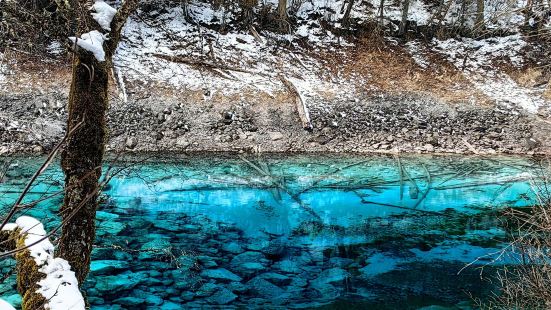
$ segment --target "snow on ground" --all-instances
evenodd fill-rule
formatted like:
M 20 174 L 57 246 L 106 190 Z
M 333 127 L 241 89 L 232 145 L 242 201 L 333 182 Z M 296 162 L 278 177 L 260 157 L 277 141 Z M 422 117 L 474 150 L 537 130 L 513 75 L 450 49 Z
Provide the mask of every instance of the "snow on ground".
M 6 81 L 6 76 L 8 73 L 8 67 L 7 60 L 3 53 L 0 52 L 0 85 L 4 84 Z
M 551 103 L 542 97 L 544 88 L 529 88 L 521 86 L 508 75 L 498 68 L 499 65 L 506 65 L 520 68 L 524 63 L 522 53 L 527 44 L 520 35 L 505 36 L 478 40 L 468 38 L 456 39 L 450 39 L 442 41 L 434 39 L 427 47 L 418 42 L 409 42 L 405 47 L 418 65 L 422 68 L 430 67 L 430 62 L 426 57 L 427 53 L 436 52 L 444 57 L 460 71 L 479 90 L 497 103 L 512 108 L 519 108 L 531 113 L 537 113 L 540 108 L 549 107 Z
M 125 39 L 120 44 L 115 57 L 115 64 L 127 80 L 148 83 L 155 81 L 165 83 L 178 89 L 203 90 L 207 98 L 213 96 L 215 92 L 222 91 L 226 94 L 239 94 L 248 89 L 256 91 L 260 90 L 271 96 L 274 91 L 285 89 L 278 76 L 283 75 L 301 80 L 301 85 L 308 84 L 304 88 L 306 96 L 313 95 L 319 90 L 346 93 L 345 81 L 329 81 L 331 76 L 323 70 L 322 64 L 317 60 L 288 46 L 296 44 L 287 40 L 285 35 L 260 34 L 261 42 L 248 32 L 233 32 L 222 34 L 199 25 L 186 22 L 183 9 L 178 7 L 147 22 L 137 18 L 129 20 L 124 30 Z M 338 44 L 337 39 L 326 34 L 322 37 L 311 35 L 313 42 L 324 42 L 330 50 L 338 51 L 338 46 L 331 48 L 331 43 Z M 187 12 L 202 12 L 196 17 L 204 22 L 218 15 L 211 10 L 199 11 L 192 5 Z

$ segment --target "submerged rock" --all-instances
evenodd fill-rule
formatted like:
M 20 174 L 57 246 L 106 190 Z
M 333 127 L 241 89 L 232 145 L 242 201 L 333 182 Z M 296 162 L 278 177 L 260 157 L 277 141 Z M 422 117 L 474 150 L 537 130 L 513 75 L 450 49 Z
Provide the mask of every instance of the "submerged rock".
M 210 296 L 216 291 L 219 289 L 219 286 L 213 283 L 204 283 L 195 293 L 195 295 L 199 297 L 206 297 Z
M 145 300 L 140 298 L 132 297 L 121 297 L 123 298 L 119 298 L 113 301 L 114 303 L 119 304 L 125 306 L 137 306 L 145 303 Z
M 115 276 L 101 276 L 96 278 L 96 284 L 94 288 L 101 294 L 114 295 L 118 294 L 124 291 L 131 290 L 140 283 L 140 275 L 132 273 L 122 274 Z
M 229 303 L 235 300 L 238 296 L 229 290 L 225 288 L 222 288 L 208 298 L 207 299 L 208 302 L 212 304 L 224 305 Z
M 280 299 L 286 298 L 288 295 L 283 289 L 273 284 L 262 278 L 257 276 L 246 283 L 249 287 L 251 292 L 252 292 L 257 296 L 265 298 Z
M 130 266 L 128 262 L 123 261 L 111 260 L 97 260 L 91 262 L 90 268 L 90 272 L 96 275 L 109 275 L 123 271 L 129 269 Z
M 203 277 L 215 279 L 223 281 L 231 282 L 234 281 L 241 282 L 242 278 L 228 270 L 223 268 L 219 268 L 217 269 L 208 269 L 201 272 L 201 276 Z
M 346 271 L 340 268 L 336 267 L 335 268 L 327 269 L 322 271 L 319 275 L 313 282 L 313 283 L 318 284 L 327 284 L 343 282 L 346 279 L 350 277 L 350 274 Z

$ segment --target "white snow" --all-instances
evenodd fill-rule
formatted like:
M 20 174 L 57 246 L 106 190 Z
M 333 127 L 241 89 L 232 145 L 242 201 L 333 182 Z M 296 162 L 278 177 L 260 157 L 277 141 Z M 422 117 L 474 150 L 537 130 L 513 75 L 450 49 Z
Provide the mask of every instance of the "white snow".
M 20 216 L 16 221 L 17 226 L 21 229 L 21 234 L 27 234 L 25 241 L 25 246 L 30 246 L 29 249 L 31 255 L 34 259 L 37 265 L 37 266 L 41 266 L 48 261 L 49 258 L 51 258 L 54 252 L 54 247 L 51 243 L 48 238 L 44 238 L 46 234 L 43 224 L 34 218 L 27 216 Z M 38 242 L 38 243 L 34 245 L 32 244 Z
M 80 38 L 73 37 L 69 37 L 70 40 L 75 43 L 80 47 L 92 53 L 98 61 L 102 62 L 105 61 L 105 52 L 103 48 L 103 43 L 107 40 L 107 36 L 96 30 L 83 34 Z
M 28 249 L 32 258 L 35 260 L 40 272 L 44 273 L 46 277 L 38 282 L 40 288 L 36 291 L 45 297 L 48 302 L 45 306 L 46 309 L 55 310 L 63 310 L 72 309 L 76 310 L 85 309 L 85 303 L 78 287 L 78 282 L 67 261 L 60 258 L 54 258 L 54 246 L 47 237 L 47 234 L 42 223 L 36 219 L 28 216 L 21 216 L 16 220 L 16 224 L 21 230 L 21 234 L 26 234 L 24 244 L 29 247 Z M 12 230 L 14 225 L 9 225 Z
M 15 310 L 15 308 L 7 302 L 0 298 L 0 310 Z
M 533 89 L 520 86 L 507 74 L 498 68 L 500 64 L 517 67 L 521 67 L 524 63 L 522 53 L 527 44 L 519 34 L 502 37 L 497 37 L 479 40 L 467 38 L 457 39 L 450 39 L 442 41 L 434 39 L 428 48 L 419 42 L 413 41 L 406 44 L 406 49 L 418 65 L 423 68 L 427 68 L 431 62 L 424 56 L 430 52 L 436 52 L 442 55 L 451 63 L 480 91 L 498 104 L 511 108 L 519 108 L 530 113 L 537 113 L 541 107 L 548 107 L 551 103 L 543 98 L 541 89 Z
M 47 52 L 53 55 L 60 55 L 62 54 L 64 50 L 60 42 L 58 41 L 53 41 L 46 47 Z
M 4 231 L 11 231 L 15 230 L 18 226 L 16 223 L 8 223 L 1 229 Z
M 38 282 L 39 287 L 38 292 L 44 296 L 48 302 L 47 309 L 54 310 L 81 309 L 85 309 L 85 304 L 79 289 L 78 286 L 78 282 L 69 264 L 66 260 L 59 258 L 51 258 L 39 271 L 46 274 L 46 278 Z
M 117 10 L 105 2 L 101 0 L 96 0 L 94 4 L 92 5 L 91 10 L 95 11 L 95 13 L 91 13 L 92 16 L 104 30 L 111 31 L 110 26 L 113 18 L 116 14 Z

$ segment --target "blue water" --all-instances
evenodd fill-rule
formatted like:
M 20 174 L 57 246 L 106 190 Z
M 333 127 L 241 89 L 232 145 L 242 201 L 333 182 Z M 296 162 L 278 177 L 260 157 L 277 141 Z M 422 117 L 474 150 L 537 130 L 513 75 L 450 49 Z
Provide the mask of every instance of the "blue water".
M 374 309 L 415 309 L 436 305 L 453 309 L 467 309 L 472 305 L 470 295 L 485 298 L 497 288 L 488 281 L 500 266 L 517 263 L 514 256 L 499 255 L 508 240 L 498 218 L 499 210 L 505 207 L 523 207 L 535 204 L 532 189 L 540 172 L 534 159 L 503 157 L 486 158 L 421 156 L 400 158 L 387 156 L 270 156 L 242 158 L 228 155 L 205 155 L 188 157 L 127 158 L 123 161 L 110 160 L 113 168 L 128 167 L 113 178 L 104 191 L 98 217 L 98 232 L 90 277 L 84 285 L 93 309 L 275 308 Z M 9 172 L 0 185 L 0 207 L 7 210 L 42 158 L 11 158 Z M 44 174 L 26 200 L 30 201 L 61 190 L 63 177 L 54 166 Z M 49 230 L 59 224 L 55 212 L 63 200 L 57 195 L 25 213 L 44 219 Z M 13 275 L 0 284 L 0 295 L 16 303 L 19 298 L 15 290 L 15 279 Z M 3 272 L 7 272 L 15 262 L 6 258 L 0 264 Z

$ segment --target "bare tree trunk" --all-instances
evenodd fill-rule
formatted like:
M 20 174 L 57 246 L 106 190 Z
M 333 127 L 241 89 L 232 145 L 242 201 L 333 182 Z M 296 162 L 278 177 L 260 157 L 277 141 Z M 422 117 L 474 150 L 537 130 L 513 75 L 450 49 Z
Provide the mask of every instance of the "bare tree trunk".
M 409 10 L 410 0 L 404 0 L 403 4 L 401 21 L 399 27 L 399 33 L 398 33 L 401 37 L 406 32 L 407 24 L 408 12 Z
M 343 27 L 348 27 L 350 23 L 350 17 L 353 6 L 355 2 L 355 0 L 349 0 L 347 7 L 342 19 L 342 23 Z
M 287 6 L 287 0 L 279 0 L 277 9 L 279 18 L 279 22 L 280 30 L 284 32 L 287 28 L 288 23 Z
M 529 26 L 530 20 L 533 16 L 532 12 L 533 0 L 527 0 L 526 5 L 524 9 L 524 18 L 525 16 L 524 24 L 527 28 Z
M 475 28 L 477 31 L 478 32 L 482 31 L 485 27 L 484 22 L 484 13 L 485 7 L 484 0 L 477 0 L 477 11 L 476 15 Z
M 106 54 L 105 61 L 98 61 L 91 53 L 78 49 L 73 64 L 73 72 L 68 105 L 67 131 L 71 131 L 78 123 L 84 122 L 70 137 L 62 154 L 62 168 L 65 175 L 65 192 L 64 203 L 60 211 L 64 223 L 58 249 L 58 256 L 67 260 L 74 270 L 79 283 L 83 283 L 89 271 L 91 250 L 95 235 L 95 220 L 99 182 L 107 133 L 106 124 L 106 115 L 108 104 L 109 71 L 112 66 L 112 57 L 120 39 L 120 33 L 127 18 L 135 9 L 139 0 L 126 0 L 122 5 L 111 24 L 110 40 L 103 44 Z M 78 0 L 79 13 L 79 30 L 81 34 L 90 30 L 88 25 L 97 25 L 89 13 L 87 7 L 87 0 Z
M 381 28 L 381 30 L 384 26 L 384 4 L 385 0 L 380 0 L 379 14 L 379 25 Z

